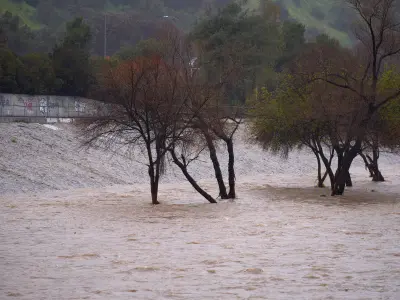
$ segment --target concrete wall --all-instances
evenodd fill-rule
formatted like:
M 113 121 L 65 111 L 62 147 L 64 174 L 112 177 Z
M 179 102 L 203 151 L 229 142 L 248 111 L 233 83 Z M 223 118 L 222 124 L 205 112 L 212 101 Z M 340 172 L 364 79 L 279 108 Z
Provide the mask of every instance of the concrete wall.
M 0 123 L 10 123 L 14 122 L 29 123 L 35 123 L 44 124 L 49 123 L 48 120 L 51 120 L 44 117 L 41 118 L 37 117 L 32 118 L 28 117 L 0 117 Z M 55 122 L 53 123 L 57 123 L 59 122 Z M 56 119 L 59 120 L 61 119 Z
M 39 119 L 48 118 L 83 118 L 98 115 L 104 107 L 104 105 L 97 101 L 89 99 L 77 97 L 49 96 L 36 96 L 17 94 L 0 94 L 0 122 L 8 120 L 19 120 L 39 122 Z

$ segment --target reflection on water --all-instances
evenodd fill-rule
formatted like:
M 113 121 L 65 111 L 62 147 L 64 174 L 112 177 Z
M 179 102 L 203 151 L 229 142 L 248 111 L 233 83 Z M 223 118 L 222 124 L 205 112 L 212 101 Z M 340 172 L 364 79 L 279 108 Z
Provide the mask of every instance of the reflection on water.
M 167 204 L 155 207 L 147 204 L 147 187 L 131 188 L 123 187 L 105 191 L 85 190 L 38 196 L 0 199 L 0 299 L 253 299 L 400 299 L 400 202 L 397 196 L 368 192 L 348 192 L 345 197 L 332 199 L 327 191 L 315 189 L 289 189 L 254 186 L 239 187 L 240 197 L 236 202 L 223 201 L 217 205 L 204 204 L 190 189 L 174 186 L 163 189 L 161 197 Z

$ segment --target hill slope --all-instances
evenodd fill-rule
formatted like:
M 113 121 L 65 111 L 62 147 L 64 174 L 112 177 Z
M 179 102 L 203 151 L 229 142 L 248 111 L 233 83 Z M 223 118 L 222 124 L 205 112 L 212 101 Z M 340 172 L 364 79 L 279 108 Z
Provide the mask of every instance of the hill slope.
M 343 6 L 340 1 L 324 0 L 281 0 L 288 11 L 291 17 L 304 24 L 310 29 L 322 30 L 325 33 L 339 40 L 343 44 L 348 45 L 352 44 L 350 38 L 347 32 L 346 32 L 350 23 L 345 23 L 347 13 L 350 19 L 351 11 Z
M 48 26 L 57 27 L 67 19 L 79 15 L 89 18 L 108 13 L 134 11 L 139 12 L 149 18 L 159 18 L 165 15 L 172 16 L 182 29 L 188 29 L 191 23 L 207 9 L 210 5 L 215 7 L 227 4 L 231 0 L 184 0 L 149 0 L 145 1 L 127 0 L 100 0 L 96 1 L 86 0 L 75 1 L 71 0 L 55 0 L 51 1 L 45 0 L 0 0 L 0 11 L 9 11 L 14 14 L 20 16 L 24 23 L 33 29 Z M 339 0 L 272 0 L 280 5 L 282 9 L 289 17 L 306 25 L 308 35 L 311 37 L 319 33 L 325 33 L 337 39 L 344 45 L 351 45 L 351 40 L 347 34 L 351 17 L 351 11 L 345 8 L 343 2 Z M 249 0 L 250 8 L 259 9 L 261 0 Z
M 319 33 L 324 33 L 329 35 L 340 41 L 343 45 L 348 46 L 352 43 L 351 39 L 348 33 L 352 18 L 352 11 L 347 7 L 345 5 L 343 0 L 273 0 L 280 5 L 283 15 L 287 14 L 290 19 L 293 19 L 305 25 L 307 29 L 308 36 L 311 37 Z M 260 4 L 260 0 L 250 0 L 250 4 L 251 8 L 257 8 Z
M 63 190 L 76 188 L 97 187 L 103 187 L 118 184 L 147 184 L 149 180 L 147 174 L 147 170 L 144 164 L 146 158 L 139 152 L 130 153 L 122 152 L 120 148 L 115 154 L 99 149 L 82 149 L 78 132 L 75 126 L 70 124 L 58 124 L 54 126 L 35 124 L 13 123 L 0 123 L 0 138 L 2 142 L 0 146 L 0 195 L 9 193 L 32 192 L 47 190 Z M 258 146 L 245 143 L 245 132 L 242 128 L 238 133 L 235 145 L 236 167 L 237 178 L 241 179 L 252 174 L 260 175 L 265 174 L 273 177 L 277 174 L 290 174 L 294 175 L 309 174 L 308 178 L 311 186 L 313 184 L 315 163 L 313 156 L 307 153 L 299 157 L 294 155 L 290 161 L 286 161 L 276 156 L 266 153 Z M 190 171 L 195 180 L 209 179 L 213 182 L 214 173 L 207 153 L 203 153 L 199 160 L 190 165 Z M 183 175 L 173 164 L 168 165 L 167 172 L 162 179 L 163 183 L 185 182 Z M 227 171 L 227 160 L 225 148 L 220 146 L 218 152 L 223 172 Z
M 0 0 L 0 13 L 3 13 L 7 11 L 13 13 L 11 14 L 19 16 L 23 23 L 24 23 L 28 26 L 33 29 L 37 29 L 41 28 L 42 25 L 36 19 L 36 9 L 25 2 L 16 2 L 9 0 Z
M 141 153 L 137 152 L 130 155 L 121 152 L 120 147 L 116 153 L 111 153 L 102 149 L 82 149 L 77 128 L 71 124 L 42 125 L 38 124 L 10 123 L 0 123 L 0 184 L 0 195 L 21 193 L 38 192 L 48 190 L 66 190 L 78 188 L 103 187 L 114 185 L 132 185 L 136 186 L 142 184 L 147 187 L 148 181 L 147 170 L 144 164 L 145 159 Z M 244 127 L 240 127 L 235 139 L 235 167 L 238 183 L 242 184 L 256 182 L 262 184 L 266 183 L 281 186 L 315 185 L 316 169 L 316 162 L 314 156 L 306 150 L 292 153 L 287 160 L 264 151 L 257 145 L 249 144 L 247 139 L 248 135 Z M 189 170 L 191 174 L 196 180 L 209 182 L 213 188 L 209 191 L 214 195 L 217 194 L 217 186 L 214 177 L 214 172 L 207 153 L 203 153 L 199 160 L 190 165 Z M 400 164 L 400 156 L 385 153 L 380 159 L 380 164 L 383 172 L 388 181 L 380 186 L 385 187 L 385 191 L 396 189 L 396 185 L 390 182 L 399 182 L 400 178 L 398 171 Z M 361 159 L 357 158 L 352 168 L 353 180 L 371 186 L 370 179 Z M 161 183 L 184 183 L 189 186 L 179 169 L 172 164 L 168 164 L 167 171 Z M 221 144 L 217 151 L 225 178 L 227 169 L 227 156 L 224 148 Z

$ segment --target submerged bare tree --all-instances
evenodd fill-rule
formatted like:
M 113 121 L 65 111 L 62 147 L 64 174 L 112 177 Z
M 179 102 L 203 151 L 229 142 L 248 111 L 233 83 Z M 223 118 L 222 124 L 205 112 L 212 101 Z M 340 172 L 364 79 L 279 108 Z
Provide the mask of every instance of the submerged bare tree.
M 106 115 L 92 122 L 87 128 L 88 144 L 97 144 L 101 143 L 107 146 L 124 145 L 138 147 L 146 154 L 148 171 L 150 181 L 152 200 L 152 204 L 159 204 L 157 197 L 159 181 L 163 171 L 165 152 L 165 145 L 169 140 L 175 129 L 174 119 L 178 117 L 185 104 L 178 95 L 184 92 L 179 87 L 179 74 L 159 58 L 143 58 L 133 61 L 123 63 L 107 72 L 105 85 L 108 99 L 112 104 Z
M 400 101 L 394 101 L 381 109 L 377 115 L 373 119 L 373 123 L 372 130 L 368 131 L 366 140 L 364 143 L 364 148 L 360 154 L 360 155 L 363 160 L 372 180 L 376 182 L 383 182 L 385 179 L 379 166 L 379 159 L 382 152 L 398 153 L 400 145 Z M 392 70 L 389 72 L 395 72 L 394 76 L 391 75 L 389 81 L 380 80 L 381 88 L 387 88 L 387 85 L 392 85 L 394 84 L 400 86 L 400 72 Z
M 290 76 L 286 76 L 277 90 L 270 92 L 265 88 L 261 89 L 249 103 L 249 115 L 251 119 L 251 130 L 254 139 L 266 149 L 275 154 L 279 153 L 286 158 L 293 149 L 300 149 L 305 148 L 310 150 L 315 155 L 317 163 L 317 187 L 324 187 L 325 180 L 329 177 L 332 187 L 334 178 L 334 173 L 332 170 L 332 162 L 334 155 L 334 149 L 331 143 L 331 137 L 337 122 L 334 116 L 328 116 L 324 107 L 320 103 L 331 103 L 331 99 L 329 91 L 329 86 L 319 85 L 313 85 L 305 86 L 300 82 L 296 82 L 296 79 Z M 323 166 L 325 170 L 323 173 Z
M 198 61 L 202 69 L 202 77 L 210 83 L 220 84 L 220 89 L 205 110 L 196 118 L 197 126 L 201 131 L 206 142 L 215 173 L 220 197 L 226 199 L 236 197 L 235 177 L 235 168 L 234 137 L 242 121 L 242 115 L 245 101 L 259 82 L 265 70 L 274 64 L 280 50 L 280 39 L 279 28 L 275 19 L 248 10 L 245 1 L 235 1 L 198 23 L 193 30 L 191 35 L 199 50 Z M 223 144 L 227 152 L 228 160 L 228 190 L 225 183 L 221 165 L 216 150 L 217 144 Z
M 333 195 L 339 195 L 343 194 L 346 184 L 349 179 L 349 171 L 354 159 L 363 149 L 368 133 L 372 131 L 375 117 L 383 107 L 396 100 L 400 95 L 400 86 L 394 86 L 379 91 L 379 83 L 387 74 L 384 68 L 391 58 L 400 55 L 400 27 L 399 16 L 395 10 L 395 0 L 347 0 L 352 9 L 356 12 L 359 18 L 356 29 L 356 35 L 360 43 L 357 48 L 352 50 L 323 47 L 317 47 L 299 59 L 297 73 L 305 79 L 305 84 L 312 82 L 325 82 L 338 89 L 346 92 L 345 96 L 352 105 L 347 113 L 349 118 L 341 128 L 339 132 L 342 139 L 336 148 L 339 160 L 338 168 L 335 174 Z M 346 108 L 347 102 L 341 102 L 342 108 Z M 343 109 L 344 116 L 347 109 Z
M 168 151 L 173 161 L 178 167 L 182 172 L 185 177 L 195 190 L 211 203 L 217 203 L 215 199 L 201 187 L 191 175 L 188 168 L 190 164 L 198 159 L 202 152 L 206 151 L 206 147 L 203 143 L 200 133 L 196 130 L 187 128 L 182 136 L 173 143 L 172 143 L 168 149 Z
M 229 190 L 226 198 L 231 199 L 236 199 L 236 188 L 235 181 L 236 183 L 235 166 L 234 141 L 234 137 L 239 127 L 242 122 L 243 114 L 243 110 L 241 106 L 223 106 L 218 108 L 214 109 L 214 113 L 213 120 L 209 120 L 209 126 L 216 137 L 223 141 L 225 143 L 228 156 L 228 182 Z
M 242 114 L 243 110 L 237 107 L 228 105 L 223 100 L 223 85 L 218 84 L 217 91 L 212 93 L 212 95 L 202 110 L 198 110 L 193 121 L 193 127 L 197 129 L 202 136 L 207 146 L 211 162 L 212 162 L 216 179 L 219 187 L 219 196 L 223 199 L 232 199 L 236 198 L 236 193 L 235 184 L 236 178 L 234 165 L 235 161 L 234 150 L 234 136 L 238 129 L 242 121 Z M 217 154 L 217 149 L 216 144 L 221 140 L 226 146 L 228 157 L 228 181 L 229 191 L 227 191 L 221 168 Z
M 199 97 L 202 87 L 194 79 L 192 70 L 189 64 L 191 57 L 191 49 L 177 32 L 166 29 L 159 41 L 160 48 L 158 52 L 162 55 L 150 55 L 146 57 L 139 57 L 134 60 L 124 61 L 115 66 L 109 66 L 99 78 L 101 89 L 102 98 L 107 104 L 107 109 L 104 114 L 95 119 L 91 119 L 85 128 L 85 132 L 87 140 L 86 144 L 90 146 L 102 145 L 111 148 L 125 147 L 132 150 L 140 150 L 146 157 L 152 200 L 152 204 L 159 204 L 158 193 L 160 179 L 164 172 L 167 153 L 171 154 L 172 160 L 182 171 L 193 187 L 211 203 L 217 202 L 203 190 L 189 174 L 187 167 L 190 162 L 177 156 L 177 148 L 184 149 L 195 148 L 196 136 L 192 136 L 193 121 L 195 117 L 209 99 L 205 97 Z M 197 106 L 193 105 L 194 99 L 198 99 Z
M 171 142 L 171 137 L 176 135 L 177 122 L 186 105 L 188 92 L 184 83 L 182 71 L 182 62 L 179 58 L 179 49 L 169 39 L 165 45 L 167 52 L 165 57 L 154 56 L 137 58 L 136 60 L 123 62 L 115 67 L 111 67 L 105 71 L 102 77 L 102 91 L 106 96 L 106 101 L 110 104 L 106 114 L 94 120 L 86 127 L 87 145 L 96 145 L 100 143 L 109 147 L 118 145 L 138 148 L 147 156 L 147 165 L 150 181 L 152 204 L 159 204 L 158 197 L 158 190 L 160 178 L 163 173 L 166 150 L 166 145 Z

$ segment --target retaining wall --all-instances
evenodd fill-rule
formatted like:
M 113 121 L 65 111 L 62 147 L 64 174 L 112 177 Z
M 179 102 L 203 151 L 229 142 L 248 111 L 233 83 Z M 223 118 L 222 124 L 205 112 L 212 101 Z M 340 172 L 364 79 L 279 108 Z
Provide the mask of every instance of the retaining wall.
M 39 122 L 42 120 L 49 118 L 84 118 L 99 115 L 104 108 L 104 105 L 100 102 L 93 100 L 79 97 L 49 96 L 36 96 L 17 94 L 0 94 L 0 122 L 11 121 L 16 121 L 20 120 L 28 122 Z

